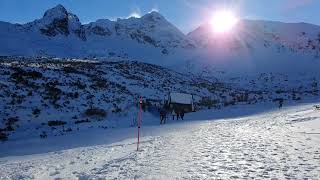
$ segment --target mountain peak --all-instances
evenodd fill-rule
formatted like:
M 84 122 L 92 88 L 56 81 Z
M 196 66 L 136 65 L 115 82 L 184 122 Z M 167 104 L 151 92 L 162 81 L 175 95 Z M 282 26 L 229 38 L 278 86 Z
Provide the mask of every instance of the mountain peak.
M 43 18 L 39 20 L 35 21 L 36 22 L 36 26 L 40 29 L 41 33 L 46 35 L 49 36 L 55 36 L 59 34 L 69 35 L 72 31 L 74 33 L 82 39 L 86 39 L 84 37 L 84 32 L 82 28 L 81 30 L 81 22 L 80 22 L 78 17 L 67 10 L 63 5 L 59 4 L 58 5 L 52 8 L 47 10 L 44 14 Z
M 63 5 L 59 4 L 54 7 L 50 9 L 57 9 L 66 10 L 66 9 Z
M 68 12 L 64 6 L 60 4 L 50 9 L 45 12 L 43 18 L 50 19 L 63 19 L 67 17 L 68 16 Z
M 151 11 L 153 12 L 150 12 L 141 17 L 143 19 L 150 21 L 154 21 L 154 22 L 162 20 L 165 20 L 165 18 L 159 13 L 155 11 Z
M 152 11 L 146 14 L 147 16 L 148 14 L 154 16 L 161 16 L 162 18 L 162 15 L 157 11 Z

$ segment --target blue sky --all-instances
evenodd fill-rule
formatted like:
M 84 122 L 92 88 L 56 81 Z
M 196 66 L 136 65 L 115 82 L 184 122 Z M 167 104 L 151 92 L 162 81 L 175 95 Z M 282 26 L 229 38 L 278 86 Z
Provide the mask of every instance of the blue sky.
M 133 13 L 142 15 L 154 10 L 158 11 L 171 22 L 184 32 L 186 33 L 194 29 L 201 24 L 207 22 L 214 11 L 221 9 L 232 9 L 240 18 L 255 19 L 271 20 L 289 22 L 305 22 L 320 25 L 320 0 L 0 0 L 0 21 L 16 22 L 21 23 L 29 22 L 35 19 L 40 18 L 46 10 L 58 4 L 62 4 L 69 10 L 78 16 L 83 23 L 94 21 L 103 18 L 115 19 L 118 17 L 124 18 L 129 16 Z

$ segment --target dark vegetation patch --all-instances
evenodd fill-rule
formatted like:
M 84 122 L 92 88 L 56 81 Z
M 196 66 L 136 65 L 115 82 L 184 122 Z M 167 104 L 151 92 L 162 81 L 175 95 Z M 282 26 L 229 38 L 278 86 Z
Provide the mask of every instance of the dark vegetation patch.
M 87 119 L 85 120 L 79 120 L 75 121 L 75 124 L 90 123 L 91 121 Z
M 87 86 L 87 85 L 79 80 L 76 81 L 71 84 L 79 89 L 84 90 Z
M 44 99 L 48 99 L 52 101 L 53 104 L 57 104 L 55 103 L 61 98 L 62 94 L 62 90 L 54 86 L 56 85 L 52 83 L 47 83 L 45 86 Z
M 42 111 L 38 108 L 36 108 L 32 110 L 32 114 L 36 116 L 38 116 L 41 112 Z
M 108 81 L 105 79 L 101 77 L 95 76 L 93 77 L 92 78 L 92 85 L 90 87 L 94 89 L 106 89 L 108 86 Z
M 6 131 L 14 131 L 14 125 L 17 124 L 15 123 L 19 121 L 19 118 L 17 117 L 10 117 L 4 121 L 5 128 L 1 130 Z
M 44 130 L 40 135 L 40 138 L 43 139 L 47 138 L 47 134 Z
M 65 73 L 69 73 L 80 74 L 80 72 L 75 68 L 74 67 L 66 66 L 67 67 L 63 67 L 62 69 Z
M 61 126 L 67 124 L 65 121 L 54 120 L 52 121 L 48 121 L 48 126 L 52 127 L 53 126 Z
M 92 107 L 90 108 L 85 111 L 85 115 L 88 116 L 92 116 L 103 117 L 101 118 L 106 117 L 107 113 L 105 110 L 98 108 Z
M 0 141 L 7 141 L 8 139 L 7 133 L 6 135 L 4 132 L 0 131 Z
M 13 68 L 14 72 L 11 74 L 10 78 L 17 84 L 25 85 L 26 87 L 37 88 L 37 85 L 33 82 L 29 80 L 33 79 L 31 80 L 41 79 L 43 77 L 42 73 L 41 73 L 37 71 L 26 71 L 21 68 L 17 67 Z

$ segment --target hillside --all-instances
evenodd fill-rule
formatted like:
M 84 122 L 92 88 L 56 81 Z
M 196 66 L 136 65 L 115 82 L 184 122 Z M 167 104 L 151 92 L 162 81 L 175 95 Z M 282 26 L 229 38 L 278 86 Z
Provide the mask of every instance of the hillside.
M 286 103 L 291 101 L 298 102 L 307 98 L 319 97 L 319 76 L 302 76 L 294 78 L 281 74 L 262 74 L 257 77 L 244 76 L 240 78 L 225 79 L 221 81 L 213 77 L 201 76 L 193 74 L 184 74 L 160 66 L 134 61 L 95 61 L 70 59 L 32 58 L 17 58 L 1 57 L 0 62 L 1 75 L 0 80 L 0 116 L 1 122 L 0 131 L 4 140 L 7 135 L 10 141 L 28 137 L 44 137 L 62 135 L 74 131 L 96 128 L 105 129 L 119 127 L 136 126 L 137 102 L 139 97 L 143 97 L 146 116 L 145 125 L 159 124 L 158 109 L 169 92 L 181 92 L 195 95 L 196 110 L 207 109 L 218 109 L 239 104 L 254 104 L 264 102 L 272 103 L 278 107 L 278 99 L 284 99 Z
M 106 62 L 76 60 L 30 59 L 25 58 L 19 59 L 15 58 L 7 59 L 2 58 L 0 64 L 1 74 L 0 87 L 0 106 L 1 132 L 12 135 L 12 139 L 28 136 L 34 136 L 39 137 L 39 133 L 45 132 L 54 135 L 64 134 L 73 130 L 94 127 L 106 128 L 135 126 L 135 122 L 137 102 L 141 96 L 146 100 L 145 104 L 149 113 L 154 115 L 158 125 L 158 114 L 157 109 L 169 92 L 182 92 L 195 94 L 198 101 L 206 97 L 218 97 L 216 100 L 220 99 L 219 95 L 228 92 L 236 92 L 235 90 L 231 90 L 229 86 L 214 79 L 209 80 L 194 76 L 183 74 L 155 65 L 130 61 Z M 155 124 L 152 122 L 145 122 L 145 124 Z

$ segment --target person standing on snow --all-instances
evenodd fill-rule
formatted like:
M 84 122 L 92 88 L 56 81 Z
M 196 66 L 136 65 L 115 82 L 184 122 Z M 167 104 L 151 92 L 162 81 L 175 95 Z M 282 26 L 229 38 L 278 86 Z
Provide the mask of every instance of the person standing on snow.
M 283 106 L 283 101 L 285 100 L 281 99 L 279 101 L 279 108 L 280 110 Z
M 176 114 L 177 116 L 176 111 L 174 108 L 172 111 L 172 118 L 174 121 Z
M 177 120 L 179 120 L 180 114 L 180 110 L 179 109 L 175 109 L 175 113 L 177 117 Z
M 166 122 L 166 113 L 165 109 L 162 108 L 160 111 L 160 124 L 165 124 Z
M 180 112 L 180 116 L 183 121 L 184 119 L 184 115 L 185 113 L 183 108 Z

